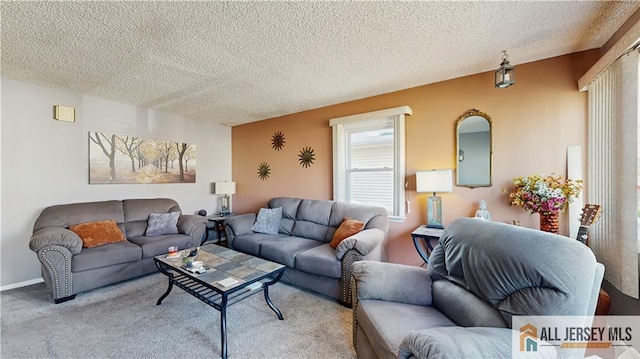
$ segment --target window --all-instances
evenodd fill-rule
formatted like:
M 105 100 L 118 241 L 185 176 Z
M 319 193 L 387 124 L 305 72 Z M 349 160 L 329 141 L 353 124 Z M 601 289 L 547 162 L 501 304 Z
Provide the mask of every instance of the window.
M 382 206 L 386 208 L 392 220 L 403 220 L 405 216 L 405 115 L 411 114 L 411 109 L 407 106 L 395 108 L 333 119 L 329 122 L 333 132 L 333 166 L 334 200 L 363 204 Z

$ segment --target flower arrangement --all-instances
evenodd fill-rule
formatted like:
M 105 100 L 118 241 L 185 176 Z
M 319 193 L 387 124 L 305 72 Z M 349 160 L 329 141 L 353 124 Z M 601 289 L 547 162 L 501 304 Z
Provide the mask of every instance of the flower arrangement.
M 510 192 L 503 189 L 504 193 L 509 193 L 510 204 L 519 206 L 531 213 L 540 213 L 544 215 L 555 213 L 561 213 L 565 212 L 569 204 L 578 196 L 582 186 L 582 180 L 576 180 L 568 179 L 564 181 L 561 176 L 552 174 L 548 176 L 536 175 L 525 177 L 518 177 L 513 179 L 514 189 Z

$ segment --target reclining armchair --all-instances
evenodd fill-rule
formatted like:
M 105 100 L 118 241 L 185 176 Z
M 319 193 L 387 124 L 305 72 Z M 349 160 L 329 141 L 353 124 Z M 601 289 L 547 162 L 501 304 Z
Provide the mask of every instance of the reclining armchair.
M 469 358 L 494 358 L 511 357 L 511 318 L 516 315 L 594 315 L 605 266 L 597 262 L 591 250 L 579 242 L 562 236 L 516 226 L 470 218 L 460 218 L 446 228 L 430 256 L 427 268 L 380 262 L 363 261 L 352 264 L 354 344 L 359 358 Z

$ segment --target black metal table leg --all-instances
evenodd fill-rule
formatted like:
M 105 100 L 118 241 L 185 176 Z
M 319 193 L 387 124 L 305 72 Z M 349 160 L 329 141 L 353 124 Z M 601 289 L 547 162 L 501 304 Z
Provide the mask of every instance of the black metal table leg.
M 422 246 L 420 245 L 419 240 L 422 239 L 426 242 L 428 248 L 430 250 L 434 249 L 430 247 L 430 240 L 420 236 L 416 236 L 412 235 L 413 242 L 416 249 L 421 258 L 423 259 L 425 263 L 429 263 L 429 255 L 424 251 Z
M 274 305 L 269 296 L 268 291 L 268 287 L 273 284 L 279 281 L 283 275 L 284 271 L 281 271 L 275 279 L 269 282 L 267 282 L 263 283 L 264 289 L 264 294 L 265 300 L 270 308 L 275 312 L 279 320 L 283 320 L 283 318 L 282 314 L 278 308 Z
M 173 274 L 168 272 L 156 261 L 155 263 L 157 268 L 159 269 L 159 271 L 168 276 L 168 287 L 166 291 L 158 300 L 156 304 L 156 305 L 160 305 L 162 302 L 169 294 L 172 290 L 173 286 Z
M 172 282 L 171 278 L 169 278 L 169 282 L 167 290 L 158 300 L 156 304 L 156 305 L 160 305 L 162 302 L 169 294 L 172 290 L 173 286 L 173 282 Z
M 227 301 L 228 299 L 226 294 L 223 293 L 220 308 L 221 318 L 220 322 L 221 326 L 221 355 L 222 359 L 227 359 L 227 342 L 226 321 L 226 317 Z

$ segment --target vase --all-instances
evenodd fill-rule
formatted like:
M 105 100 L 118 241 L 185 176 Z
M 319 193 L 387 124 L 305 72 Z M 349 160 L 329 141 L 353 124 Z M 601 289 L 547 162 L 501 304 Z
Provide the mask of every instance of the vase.
M 559 234 L 559 224 L 558 222 L 559 218 L 559 214 L 556 212 L 545 213 L 547 214 L 540 213 L 540 230 L 552 233 Z

